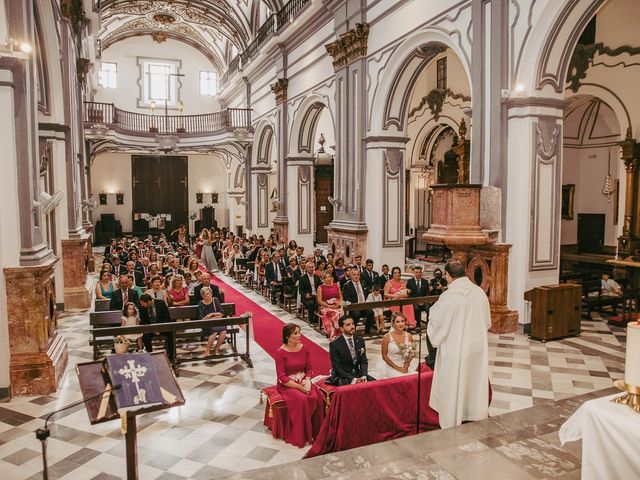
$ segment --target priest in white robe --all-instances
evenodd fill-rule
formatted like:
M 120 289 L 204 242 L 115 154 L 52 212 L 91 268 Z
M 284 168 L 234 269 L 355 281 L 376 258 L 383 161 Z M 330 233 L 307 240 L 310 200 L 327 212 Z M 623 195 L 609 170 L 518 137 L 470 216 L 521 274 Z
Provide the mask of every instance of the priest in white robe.
M 427 331 L 430 341 L 437 350 L 429 406 L 439 413 L 440 425 L 443 429 L 460 425 L 464 421 L 477 421 L 488 417 L 489 376 L 488 359 L 488 342 L 487 331 L 491 324 L 489 301 L 485 292 L 466 277 L 464 267 L 460 261 L 451 259 L 444 267 L 449 286 L 430 310 Z

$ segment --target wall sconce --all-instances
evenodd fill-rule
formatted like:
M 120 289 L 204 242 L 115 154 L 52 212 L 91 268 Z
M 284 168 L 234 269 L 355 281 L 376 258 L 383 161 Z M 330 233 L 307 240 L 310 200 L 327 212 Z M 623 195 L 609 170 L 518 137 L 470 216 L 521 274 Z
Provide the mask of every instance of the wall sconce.
M 119 205 L 124 205 L 124 193 L 116 193 L 116 204 Z
M 197 192 L 196 195 L 196 203 L 198 204 L 202 204 L 203 202 L 203 193 L 201 192 Z
M 107 205 L 107 194 L 105 193 L 99 193 L 99 204 L 102 205 Z

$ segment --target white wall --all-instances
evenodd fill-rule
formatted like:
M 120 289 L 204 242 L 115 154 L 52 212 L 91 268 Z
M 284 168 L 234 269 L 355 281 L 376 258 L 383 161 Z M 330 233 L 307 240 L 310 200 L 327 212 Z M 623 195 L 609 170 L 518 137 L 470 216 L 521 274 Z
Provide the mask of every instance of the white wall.
M 568 245 L 577 244 L 577 221 L 579 213 L 592 213 L 605 214 L 605 245 L 612 246 L 617 245 L 616 234 L 616 227 L 613 222 L 615 204 L 613 195 L 610 204 L 601 192 L 607 171 L 607 156 L 610 149 L 612 154 L 611 166 L 612 184 L 618 176 L 618 168 L 619 160 L 615 155 L 618 149 L 610 148 L 601 148 L 579 149 L 565 148 L 563 152 L 563 184 L 575 184 L 574 209 L 574 220 L 562 220 L 561 231 L 561 244 Z M 620 201 L 624 202 L 624 197 Z M 623 220 L 619 218 L 619 223 Z
M 137 57 L 147 57 L 163 59 L 178 60 L 182 62 L 180 72 L 186 76 L 180 78 L 182 86 L 179 91 L 179 99 L 184 103 L 184 115 L 213 112 L 221 109 L 216 98 L 208 96 L 199 96 L 199 71 L 214 71 L 215 67 L 204 55 L 197 50 L 181 42 L 169 39 L 161 44 L 154 42 L 149 35 L 129 39 L 116 43 L 102 52 L 102 62 L 117 62 L 117 89 L 106 89 L 99 86 L 93 101 L 112 103 L 125 110 L 150 113 L 149 108 L 137 108 L 137 99 L 141 96 L 140 69 L 137 63 Z M 161 105 L 157 104 L 156 114 L 162 113 Z M 172 110 L 169 114 L 177 114 L 177 110 Z M 92 74 L 97 75 L 97 66 Z
M 116 217 L 122 224 L 123 232 L 132 232 L 132 202 L 133 198 L 132 187 L 132 172 L 131 155 L 110 153 L 97 156 L 91 168 L 93 196 L 98 200 L 98 194 L 103 192 L 124 193 L 124 205 L 116 205 L 116 196 L 111 194 L 107 195 L 107 205 L 99 205 L 94 211 L 94 222 L 99 220 L 102 213 L 114 213 Z M 211 196 L 206 194 L 204 204 L 196 204 L 196 192 L 211 193 L 219 193 L 218 204 L 214 204 L 216 220 L 220 228 L 228 225 L 228 218 L 226 198 L 227 169 L 222 160 L 216 155 L 189 155 L 188 160 L 188 204 L 189 212 L 197 211 L 211 202 Z

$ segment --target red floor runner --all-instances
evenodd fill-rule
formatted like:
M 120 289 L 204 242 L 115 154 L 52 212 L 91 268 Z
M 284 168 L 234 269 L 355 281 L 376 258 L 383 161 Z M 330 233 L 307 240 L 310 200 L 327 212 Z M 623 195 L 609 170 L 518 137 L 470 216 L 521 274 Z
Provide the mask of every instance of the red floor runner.
M 253 314 L 251 325 L 254 340 L 272 357 L 282 344 L 281 333 L 284 322 L 263 308 L 227 283 L 223 282 L 216 275 L 212 274 L 212 281 L 215 285 L 224 290 L 225 302 L 235 304 L 236 314 L 240 315 L 248 311 Z M 303 336 L 303 343 L 310 351 L 314 375 L 327 375 L 331 368 L 329 353 L 309 339 Z

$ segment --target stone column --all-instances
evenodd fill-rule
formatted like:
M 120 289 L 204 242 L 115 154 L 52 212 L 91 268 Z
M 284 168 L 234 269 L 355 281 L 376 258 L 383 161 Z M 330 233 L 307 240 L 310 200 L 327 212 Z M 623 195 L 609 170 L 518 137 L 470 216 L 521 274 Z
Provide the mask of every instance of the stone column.
M 365 220 L 368 227 L 368 237 L 354 236 L 354 246 L 358 253 L 364 253 L 378 265 L 385 263 L 403 268 L 405 261 L 404 235 L 405 227 L 405 145 L 408 139 L 404 137 L 369 137 L 364 140 L 366 144 L 367 167 L 365 203 L 367 207 Z
M 288 229 L 287 202 L 289 193 L 287 189 L 287 175 L 286 158 L 288 150 L 288 118 L 287 95 L 288 82 L 287 78 L 278 78 L 277 82 L 271 85 L 271 89 L 275 95 L 276 103 L 278 110 L 277 138 L 278 154 L 277 160 L 278 168 L 278 189 L 277 208 L 277 213 L 274 219 L 274 233 L 279 240 L 286 242 L 288 241 Z M 282 56 L 283 61 L 282 74 L 286 76 L 286 53 L 283 51 Z
M 509 113 L 508 161 L 511 165 L 507 174 L 507 194 L 503 202 L 506 207 L 506 217 L 503 221 L 506 243 L 513 245 L 509 258 L 509 283 L 508 303 L 524 317 L 524 292 L 537 286 L 558 283 L 560 260 L 560 224 L 562 189 L 562 125 L 564 100 L 560 98 L 545 98 L 531 97 L 508 101 Z
M 90 282 L 88 282 L 87 271 L 89 257 L 88 250 L 91 244 L 89 236 L 85 235 L 62 240 L 62 259 L 64 270 L 64 302 L 65 308 L 86 309 L 90 308 Z
M 334 219 L 328 228 L 329 250 L 335 250 L 336 256 L 344 256 L 347 262 L 358 253 L 367 253 L 368 229 L 365 220 L 365 198 L 366 192 L 365 177 L 365 148 L 363 140 L 366 127 L 366 61 L 369 26 L 365 23 L 356 23 L 363 20 L 365 15 L 358 2 L 347 2 L 341 10 L 335 12 L 336 34 L 340 37 L 334 42 L 325 46 L 333 60 L 336 84 L 335 90 L 336 148 L 334 179 Z M 350 247 L 348 252 L 346 246 L 355 246 L 355 251 Z
M 631 127 L 627 131 L 625 140 L 621 142 L 622 150 L 622 158 L 624 161 L 626 174 L 625 203 L 625 208 L 622 234 L 618 239 L 618 256 L 624 259 L 636 255 L 636 251 L 640 246 L 640 209 L 638 205 L 639 194 L 638 162 L 640 158 L 640 154 L 637 142 L 632 137 Z
M 4 308 L 0 308 L 0 328 L 8 334 L 8 352 L 4 342 L 0 343 L 2 358 L 8 358 L 8 373 L 12 394 L 17 395 L 37 395 L 54 392 L 67 363 L 67 347 L 63 338 L 58 334 L 55 320 L 54 267 L 57 260 L 44 242 L 41 227 L 38 144 L 38 122 L 35 55 L 30 55 L 22 59 L 10 56 L 0 57 L 0 102 L 6 108 L 0 108 L 0 124 L 4 124 L 12 133 L 5 148 L 5 173 L 11 177 L 7 183 L 16 186 L 16 194 L 12 195 L 11 189 L 0 191 L 0 198 L 9 206 L 18 199 L 13 209 L 1 215 L 3 219 L 0 246 L 2 262 L 5 267 L 0 278 L 0 285 L 5 287 L 1 298 L 6 300 L 6 318 Z M 5 6 L 9 36 L 34 45 L 33 2 L 8 2 Z M 18 235 L 6 230 L 19 231 Z

